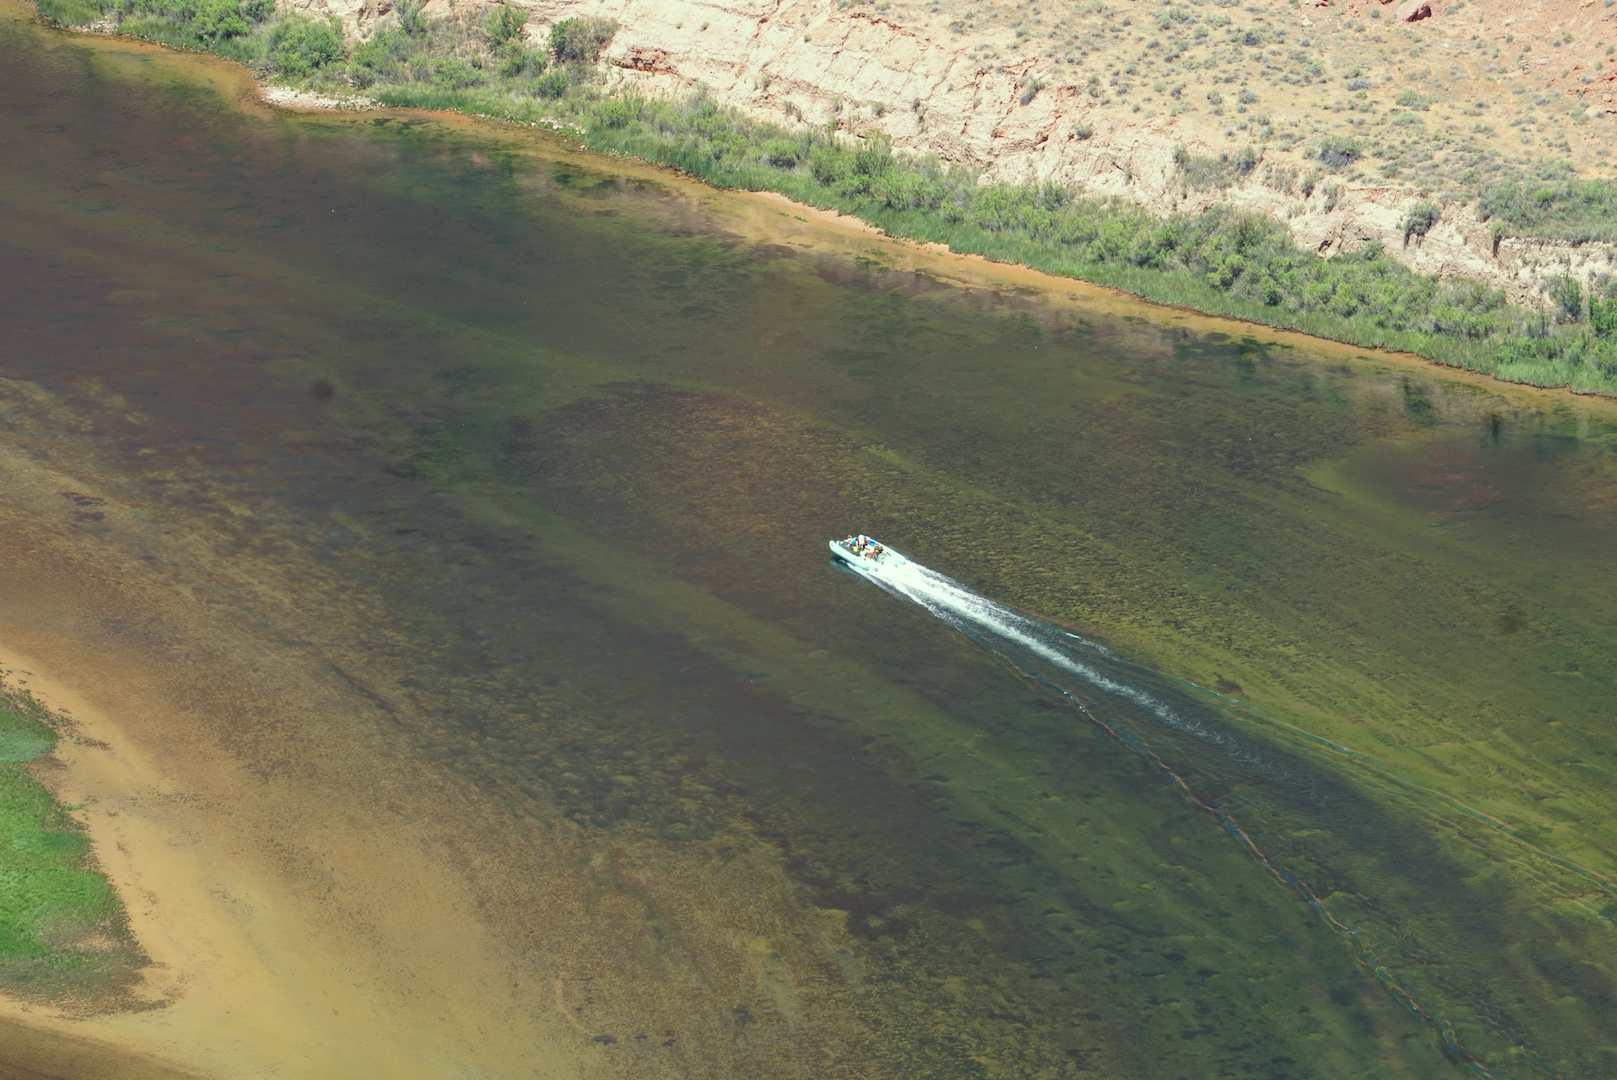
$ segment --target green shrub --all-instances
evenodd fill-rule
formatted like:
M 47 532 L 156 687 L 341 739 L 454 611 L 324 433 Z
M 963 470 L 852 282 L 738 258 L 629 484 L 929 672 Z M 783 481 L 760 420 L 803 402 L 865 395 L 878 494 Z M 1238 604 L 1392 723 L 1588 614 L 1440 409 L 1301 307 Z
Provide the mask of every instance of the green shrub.
M 381 81 L 409 78 L 406 64 L 418 48 L 418 39 L 412 39 L 403 29 L 385 28 L 375 32 L 370 38 L 357 44 L 350 55 L 346 67 L 347 76 L 356 86 L 367 88 Z
M 1331 135 L 1322 139 L 1317 150 L 1318 160 L 1329 169 L 1338 170 L 1356 163 L 1362 157 L 1362 148 L 1356 140 L 1350 137 Z
M 810 155 L 809 161 L 811 174 L 820 185 L 828 187 L 836 186 L 852 172 L 851 156 L 835 145 L 823 145 L 814 149 Z
M 451 57 L 434 60 L 432 66 L 432 85 L 443 90 L 458 90 L 470 88 L 483 82 L 483 73 L 464 60 Z
M 117 0 L 36 0 L 36 6 L 41 18 L 48 24 L 65 28 L 82 27 L 116 10 L 118 6 Z
M 879 175 L 890 170 L 894 163 L 890 143 L 881 137 L 871 137 L 864 140 L 854 153 L 853 168 L 855 173 L 867 176 Z
M 512 41 L 506 45 L 500 56 L 499 74 L 505 78 L 532 78 L 543 74 L 548 66 L 548 57 L 544 52 L 526 47 L 519 41 Z
M 570 81 L 566 72 L 558 69 L 551 69 L 535 80 L 533 90 L 537 97 L 554 100 L 562 98 L 570 87 Z
M 1569 321 L 1575 321 L 1581 318 L 1583 313 L 1583 292 L 1580 282 L 1569 274 L 1560 274 L 1545 281 L 1546 292 L 1557 306 L 1559 316 Z
M 398 18 L 400 29 L 407 35 L 414 36 L 423 33 L 427 27 L 424 15 L 425 0 L 397 0 L 394 10 Z
M 1514 179 L 1491 185 L 1483 191 L 1478 203 L 1484 217 L 1494 219 L 1496 230 L 1502 235 L 1509 235 L 1565 239 L 1574 242 L 1598 241 L 1617 242 L 1617 182 L 1606 180 L 1580 180 L 1552 176 L 1538 179 Z
M 1238 178 L 1247 174 L 1257 165 L 1256 151 L 1249 147 L 1240 152 L 1233 161 L 1226 153 L 1215 156 L 1193 154 L 1183 147 L 1175 149 L 1174 160 L 1189 187 L 1199 190 L 1213 190 L 1230 186 Z
M 246 5 L 236 0 L 191 0 L 193 8 L 189 22 L 199 41 L 210 44 L 247 34 L 256 24 L 268 16 L 273 5 L 263 0 L 251 0 Z
M 1435 204 L 1428 202 L 1420 202 L 1412 206 L 1406 213 L 1403 224 L 1404 242 L 1407 244 L 1411 237 L 1425 237 L 1440 219 L 1440 210 Z
M 618 98 L 606 100 L 598 104 L 593 111 L 594 120 L 608 128 L 620 129 L 639 119 L 642 112 L 642 102 L 636 98 Z
M 524 29 L 528 16 L 526 12 L 502 3 L 489 11 L 484 20 L 484 29 L 491 43 L 497 48 L 522 38 Z
M 342 58 L 344 53 L 343 40 L 335 20 L 324 22 L 316 21 L 298 16 L 288 16 L 276 24 L 271 31 L 268 44 L 268 58 L 280 73 L 296 78 L 304 78 Z
M 795 167 L 802 158 L 802 147 L 797 141 L 783 138 L 776 138 L 764 143 L 764 161 L 773 167 L 787 169 Z
M 1601 299 L 1591 296 L 1589 302 L 1590 322 L 1594 333 L 1598 338 L 1617 344 L 1617 298 Z
M 593 63 L 598 59 L 616 32 L 617 24 L 609 19 L 593 17 L 577 17 L 562 20 L 553 25 L 550 32 L 550 43 L 552 51 L 558 61 Z

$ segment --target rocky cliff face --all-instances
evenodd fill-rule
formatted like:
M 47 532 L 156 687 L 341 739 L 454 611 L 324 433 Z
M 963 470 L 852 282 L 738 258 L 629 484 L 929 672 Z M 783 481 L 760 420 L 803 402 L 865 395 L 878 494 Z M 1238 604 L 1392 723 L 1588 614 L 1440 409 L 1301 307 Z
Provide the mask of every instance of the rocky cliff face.
M 1239 149 L 1203 124 L 1131 105 L 1089 81 L 1087 85 L 1035 83 L 1040 57 L 985 61 L 977 51 L 864 7 L 843 8 L 834 0 L 510 0 L 530 13 L 529 34 L 537 40 L 559 19 L 585 15 L 610 17 L 621 26 L 606 57 L 618 82 L 650 94 L 682 94 L 701 90 L 752 115 L 784 123 L 834 124 L 855 137 L 886 136 L 896 148 L 978 168 L 986 180 L 1053 181 L 1090 195 L 1117 196 L 1165 213 L 1196 212 L 1219 201 L 1285 221 L 1299 242 L 1327 257 L 1378 241 L 1390 253 L 1425 273 L 1482 279 L 1507 290 L 1515 300 L 1534 299 L 1544 276 L 1560 272 L 1617 271 L 1617 248 L 1508 240 L 1499 246 L 1471 206 L 1458 201 L 1441 207 L 1441 219 L 1426 235 L 1406 242 L 1404 220 L 1419 191 L 1382 184 L 1320 182 L 1305 196 L 1297 179 L 1315 166 L 1298 155 L 1270 149 L 1254 168 L 1228 186 L 1200 191 L 1187 183 L 1174 151 L 1213 156 Z M 339 17 L 361 35 L 386 16 L 392 0 L 295 0 Z M 428 15 L 446 14 L 454 8 L 445 0 L 431 0 Z

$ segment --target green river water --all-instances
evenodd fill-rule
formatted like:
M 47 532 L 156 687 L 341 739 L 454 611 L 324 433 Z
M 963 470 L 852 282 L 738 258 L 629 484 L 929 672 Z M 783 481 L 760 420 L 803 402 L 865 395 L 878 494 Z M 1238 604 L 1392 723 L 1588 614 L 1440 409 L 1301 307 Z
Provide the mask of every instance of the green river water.
M 0 28 L 0 373 L 92 416 L 96 451 L 149 499 L 183 507 L 203 485 L 296 528 L 300 555 L 388 597 L 389 635 L 353 648 L 415 649 L 420 707 L 401 719 L 397 738 L 511 805 L 675 849 L 748 843 L 783 859 L 806 906 L 840 914 L 856 944 L 817 1000 L 862 1034 L 804 1076 L 1617 1076 L 1617 573 L 1617 413 L 1604 403 L 1484 387 L 1415 365 L 1301 349 L 1125 307 L 947 281 L 892 260 L 743 235 L 686 188 L 546 150 L 536 137 L 463 130 L 415 117 L 265 117 L 156 53 L 110 52 L 6 18 Z M 829 565 L 826 537 L 869 531 L 970 590 L 1038 618 L 1026 624 L 1075 663 L 945 619 Z M 792 1019 L 758 1001 L 735 1006 L 749 1037 L 792 1048 Z

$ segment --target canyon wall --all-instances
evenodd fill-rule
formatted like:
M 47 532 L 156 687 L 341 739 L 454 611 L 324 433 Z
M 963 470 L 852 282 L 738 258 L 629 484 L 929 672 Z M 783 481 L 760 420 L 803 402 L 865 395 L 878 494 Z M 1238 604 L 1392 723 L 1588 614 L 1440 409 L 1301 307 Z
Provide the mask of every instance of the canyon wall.
M 927 154 L 980 170 L 985 180 L 1057 182 L 1085 195 L 1119 197 L 1163 213 L 1193 213 L 1219 202 L 1261 213 L 1287 224 L 1299 244 L 1328 257 L 1379 241 L 1389 253 L 1424 273 L 1482 280 L 1506 290 L 1516 301 L 1538 301 L 1544 278 L 1559 273 L 1617 273 L 1617 246 L 1506 240 L 1496 245 L 1491 229 L 1468 201 L 1449 201 L 1426 236 L 1406 240 L 1404 222 L 1409 208 L 1427 196 L 1396 184 L 1324 178 L 1305 196 L 1297 179 L 1318 169 L 1299 153 L 1264 148 L 1256 167 L 1223 188 L 1196 190 L 1175 161 L 1176 148 L 1208 157 L 1241 149 L 1193 118 L 1153 114 L 1087 86 L 1047 83 L 1027 92 L 1043 61 L 1036 54 L 989 62 L 973 58 L 969 39 L 936 26 L 906 26 L 865 6 L 842 7 L 834 0 L 510 0 L 530 14 L 527 33 L 542 42 L 551 23 L 573 16 L 602 16 L 620 24 L 605 58 L 617 83 L 648 94 L 688 94 L 700 90 L 755 117 L 787 124 L 833 125 L 854 137 L 885 136 L 901 152 Z M 389 16 L 391 0 L 296 0 L 301 7 L 338 16 L 352 33 L 365 34 Z M 476 9 L 478 2 L 431 1 L 429 17 Z

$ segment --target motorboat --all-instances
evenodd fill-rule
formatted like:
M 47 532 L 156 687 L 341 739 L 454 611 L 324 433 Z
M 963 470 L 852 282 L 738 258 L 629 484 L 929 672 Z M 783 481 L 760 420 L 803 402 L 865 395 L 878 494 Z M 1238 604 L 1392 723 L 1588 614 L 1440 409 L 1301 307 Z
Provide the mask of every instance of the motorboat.
M 859 533 L 841 540 L 832 539 L 828 544 L 833 557 L 855 568 L 862 569 L 870 569 L 880 567 L 885 559 L 889 560 L 897 555 L 874 538 Z

